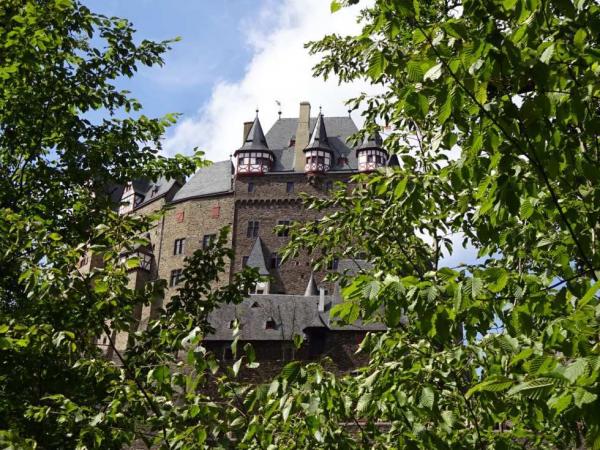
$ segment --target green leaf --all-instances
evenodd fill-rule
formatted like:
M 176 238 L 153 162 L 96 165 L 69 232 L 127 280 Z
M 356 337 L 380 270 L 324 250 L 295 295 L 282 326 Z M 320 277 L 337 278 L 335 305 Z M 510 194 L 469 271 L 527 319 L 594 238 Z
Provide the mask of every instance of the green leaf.
M 588 367 L 589 369 L 588 362 L 583 358 L 578 358 L 572 363 L 568 366 L 564 372 L 564 376 L 572 383 L 574 383 L 583 375 L 587 375 Z
M 394 190 L 394 200 L 398 201 L 403 195 L 406 189 L 407 184 L 408 180 L 408 176 L 404 176 L 396 186 Z
M 429 387 L 425 387 L 421 390 L 420 401 L 419 405 L 425 408 L 430 409 L 433 407 L 435 399 L 435 394 L 433 390 Z
M 585 29 L 578 29 L 574 37 L 574 45 L 580 50 L 584 48 L 586 43 L 587 33 Z
M 579 301 L 578 303 L 578 307 L 580 307 L 584 306 L 588 303 L 594 298 L 596 293 L 600 287 L 600 280 L 599 280 L 592 285 L 585 294 Z
M 441 75 L 442 71 L 442 63 L 439 63 L 432 67 L 424 74 L 423 79 L 426 80 L 436 81 Z
M 330 4 L 330 9 L 331 13 L 335 13 L 336 12 L 342 8 L 342 5 L 340 1 L 336 0 L 332 0 Z
M 519 212 L 520 213 L 520 217 L 524 220 L 530 218 L 534 211 L 534 209 L 533 205 L 529 199 L 524 199 L 521 204 Z
M 377 51 L 373 53 L 373 54 L 369 62 L 369 67 L 367 72 L 369 76 L 375 80 L 379 79 L 384 72 L 387 66 L 387 61 L 383 53 Z
M 498 392 L 503 391 L 509 388 L 515 383 L 510 379 L 503 376 L 493 376 L 474 386 L 467 391 L 466 396 L 469 399 L 475 392 Z
M 94 285 L 93 289 L 97 294 L 101 294 L 105 293 L 109 290 L 109 286 L 107 282 L 104 280 L 99 279 L 94 281 Z
M 555 48 L 555 44 L 553 43 L 552 43 L 545 48 L 540 57 L 540 61 L 546 64 L 549 62 L 552 57 L 554 53 Z
M 152 372 L 152 377 L 160 383 L 164 383 L 170 380 L 170 370 L 168 366 L 164 365 L 155 368 Z
M 237 376 L 240 370 L 241 365 L 243 360 L 243 357 L 241 357 L 233 364 L 232 369 L 235 377 L 236 376 Z
M 569 392 L 558 396 L 554 396 L 549 399 L 547 403 L 549 407 L 555 410 L 556 414 L 560 414 L 563 411 L 571 404 L 572 400 L 572 396 Z

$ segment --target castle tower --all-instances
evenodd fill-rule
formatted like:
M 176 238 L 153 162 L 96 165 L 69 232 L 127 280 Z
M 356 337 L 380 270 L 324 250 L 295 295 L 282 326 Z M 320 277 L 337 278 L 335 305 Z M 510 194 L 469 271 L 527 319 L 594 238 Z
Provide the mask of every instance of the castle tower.
M 234 152 L 234 156 L 236 159 L 236 175 L 261 175 L 268 172 L 272 169 L 275 158 L 272 151 L 268 147 L 268 145 L 258 117 L 258 110 L 253 123 L 245 137 L 244 143 L 239 149 Z
M 323 115 L 319 112 L 314 129 L 309 142 L 304 150 L 305 160 L 305 165 L 304 172 L 307 174 L 321 174 L 330 170 L 332 162 L 333 151 L 329 144 L 326 128 L 325 127 Z
M 385 166 L 388 158 L 388 153 L 383 149 L 382 145 L 383 141 L 378 132 L 374 132 L 373 134 L 365 136 L 364 141 L 356 148 L 356 154 L 358 162 L 358 172 L 370 172 Z

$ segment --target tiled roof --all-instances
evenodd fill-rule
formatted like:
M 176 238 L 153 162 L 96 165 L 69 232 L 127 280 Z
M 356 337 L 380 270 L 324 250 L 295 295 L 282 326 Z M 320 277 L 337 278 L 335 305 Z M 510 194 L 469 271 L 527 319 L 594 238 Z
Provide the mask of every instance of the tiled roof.
M 186 199 L 211 195 L 228 192 L 232 191 L 232 184 L 233 167 L 231 161 L 227 160 L 213 163 L 209 166 L 199 169 L 175 195 L 172 201 L 180 201 Z

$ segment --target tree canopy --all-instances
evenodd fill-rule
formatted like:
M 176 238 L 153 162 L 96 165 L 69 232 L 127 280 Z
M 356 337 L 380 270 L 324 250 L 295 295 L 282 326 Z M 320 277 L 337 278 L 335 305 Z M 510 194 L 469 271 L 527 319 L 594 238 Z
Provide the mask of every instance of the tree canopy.
M 101 358 L 93 339 L 108 326 L 129 331 L 133 307 L 160 295 L 165 282 L 150 283 L 142 292 L 127 288 L 127 269 L 139 262 L 121 260 L 119 254 L 140 242 L 153 219 L 115 215 L 104 194 L 107 186 L 140 177 L 184 177 L 203 161 L 198 157 L 160 158 L 160 136 L 175 117 L 152 119 L 135 115 L 142 105 L 114 87 L 115 77 L 133 75 L 138 65 L 159 64 L 170 43 L 134 42 L 131 23 L 101 16 L 70 0 L 5 0 L 0 7 L 0 352 L 0 443 L 9 448 L 121 448 L 137 440 L 163 448 L 399 448 L 422 449 L 600 448 L 599 377 L 600 173 L 600 6 L 592 0 L 472 0 L 458 1 L 378 0 L 361 10 L 362 32 L 355 36 L 329 35 L 307 47 L 323 57 L 314 74 L 348 82 L 363 78 L 381 87 L 379 96 L 359 95 L 349 105 L 365 108 L 365 134 L 386 123 L 385 148 L 399 156 L 400 166 L 356 177 L 351 189 L 338 188 L 329 199 L 307 199 L 313 209 L 334 212 L 309 227 L 295 226 L 287 254 L 312 249 L 319 267 L 332 258 L 365 256 L 374 266 L 354 277 L 342 277 L 344 302 L 334 311 L 341 321 L 383 320 L 389 331 L 367 336 L 360 349 L 370 355 L 370 363 L 350 376 L 337 377 L 318 363 L 290 362 L 269 385 L 246 386 L 235 379 L 242 367 L 257 368 L 252 348 L 238 349 L 235 364 L 226 368 L 201 345 L 208 311 L 224 302 L 238 302 L 246 296 L 258 274 L 245 270 L 227 287 L 215 290 L 211 284 L 230 256 L 225 231 L 208 251 L 195 253 L 184 273 L 185 284 L 163 315 L 134 337 L 118 366 Z M 104 256 L 104 266 L 84 275 L 76 263 L 90 249 Z M 447 264 L 465 245 L 478 253 L 475 261 Z M 333 12 L 356 0 L 331 2 Z M 93 121 L 90 110 L 108 118 Z

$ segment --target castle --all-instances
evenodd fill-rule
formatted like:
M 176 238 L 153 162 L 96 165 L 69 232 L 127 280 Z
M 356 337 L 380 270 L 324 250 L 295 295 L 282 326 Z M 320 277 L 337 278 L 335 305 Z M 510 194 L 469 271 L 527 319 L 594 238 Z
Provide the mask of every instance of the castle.
M 153 279 L 166 279 L 170 288 L 162 302 L 136 311 L 139 321 L 145 321 L 173 295 L 180 278 L 185 257 L 208 245 L 222 227 L 228 225 L 232 228 L 228 243 L 235 255 L 221 281 L 227 283 L 232 274 L 246 266 L 256 267 L 266 281 L 257 284 L 254 295 L 234 311 L 229 307 L 221 309 L 211 319 L 216 330 L 211 339 L 215 342 L 226 342 L 227 326 L 234 315 L 244 309 L 247 326 L 242 328 L 250 341 L 260 335 L 260 340 L 267 340 L 270 331 L 274 341 L 290 341 L 295 328 L 299 330 L 320 328 L 335 329 L 324 316 L 336 299 L 335 286 L 323 281 L 326 271 L 313 272 L 310 255 L 300 255 L 282 265 L 281 250 L 289 238 L 285 226 L 295 221 L 308 222 L 320 219 L 317 212 L 303 208 L 300 193 L 326 197 L 336 182 L 346 183 L 353 174 L 370 172 L 387 165 L 398 165 L 395 155 L 389 157 L 378 134 L 367 136 L 360 145 L 351 148 L 348 138 L 358 130 L 351 117 L 326 117 L 321 113 L 311 118 L 311 105 L 302 101 L 298 118 L 279 118 L 265 135 L 257 113 L 254 121 L 244 123 L 242 145 L 233 152 L 233 160 L 220 161 L 199 170 L 186 183 L 163 179 L 156 182 L 135 181 L 112 192 L 113 199 L 120 204 L 120 212 L 124 214 L 148 214 L 168 205 L 169 210 L 150 232 L 151 247 L 140 250 L 141 266 L 131 273 L 131 286 L 136 288 Z M 282 329 L 292 309 L 299 309 L 306 324 L 294 323 L 287 332 Z M 340 270 L 345 261 L 333 261 L 327 270 Z M 353 330 L 363 334 L 368 327 L 355 326 Z M 265 312 L 268 305 L 280 312 Z M 277 225 L 284 225 L 278 232 L 273 231 Z M 260 324 L 252 318 L 253 314 L 260 318 Z M 337 331 L 349 331 L 340 326 Z M 285 353 L 285 344 L 280 350 Z

